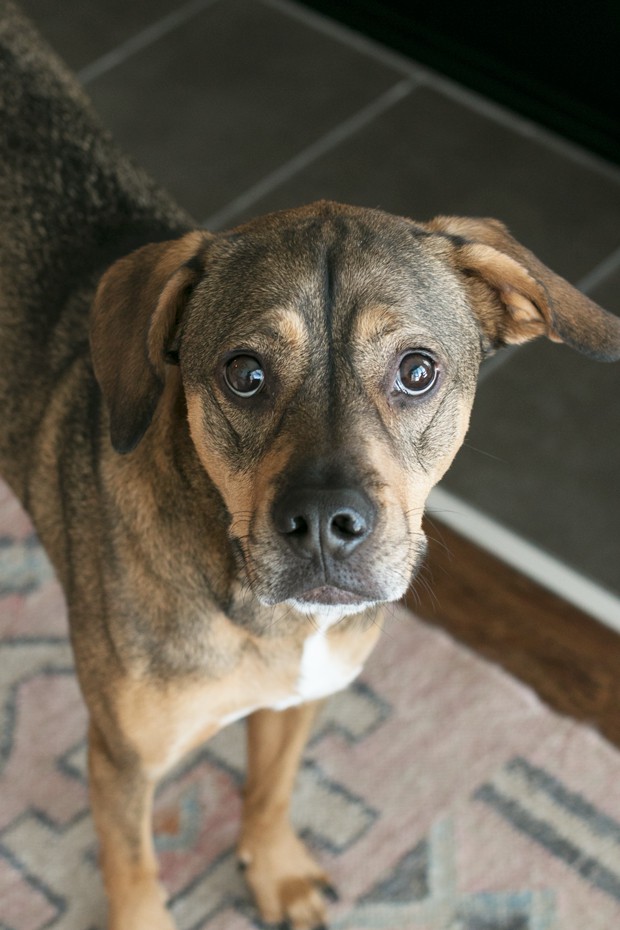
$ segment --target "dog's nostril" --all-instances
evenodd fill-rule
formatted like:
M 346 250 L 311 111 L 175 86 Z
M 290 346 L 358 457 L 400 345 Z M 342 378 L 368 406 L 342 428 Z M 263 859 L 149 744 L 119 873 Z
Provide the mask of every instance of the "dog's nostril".
M 299 516 L 290 518 L 289 528 L 287 531 L 288 535 L 297 536 L 302 536 L 308 533 L 309 529 L 308 523 L 304 516 Z
M 343 539 L 357 538 L 366 534 L 366 524 L 362 517 L 358 514 L 347 512 L 342 512 L 336 514 L 331 521 L 331 529 L 333 533 Z
M 310 526 L 309 521 L 303 513 L 299 513 L 294 510 L 288 511 L 285 507 L 284 509 L 275 511 L 275 521 L 278 531 L 285 536 L 302 537 L 310 532 Z

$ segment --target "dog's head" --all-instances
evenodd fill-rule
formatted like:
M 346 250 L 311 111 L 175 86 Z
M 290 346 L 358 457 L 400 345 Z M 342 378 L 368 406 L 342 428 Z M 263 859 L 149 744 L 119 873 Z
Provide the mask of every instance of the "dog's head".
M 95 372 L 108 405 L 112 443 L 119 453 L 132 452 L 153 420 L 170 364 L 179 364 L 189 429 L 198 457 L 230 513 L 230 533 L 255 596 L 262 604 L 290 603 L 300 611 L 334 616 L 357 611 L 367 604 L 397 599 L 404 593 L 426 549 L 420 522 L 428 493 L 448 468 L 466 433 L 480 361 L 501 346 L 545 335 L 601 360 L 620 359 L 620 323 L 546 268 L 496 221 L 441 217 L 425 225 L 370 210 L 320 203 L 302 209 L 271 215 L 217 236 L 196 230 L 173 242 L 148 245 L 116 263 L 103 277 L 93 307 L 91 343 Z

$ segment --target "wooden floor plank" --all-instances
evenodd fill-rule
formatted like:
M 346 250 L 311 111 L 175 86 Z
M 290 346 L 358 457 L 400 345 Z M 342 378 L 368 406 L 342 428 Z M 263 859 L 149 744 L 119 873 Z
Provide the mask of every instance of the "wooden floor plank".
M 620 747 L 620 636 L 559 597 L 538 585 L 445 526 L 434 521 L 427 529 L 430 547 L 426 566 L 407 598 L 408 606 L 420 616 L 447 631 L 457 639 L 534 688 L 544 701 L 560 712 L 589 723 Z

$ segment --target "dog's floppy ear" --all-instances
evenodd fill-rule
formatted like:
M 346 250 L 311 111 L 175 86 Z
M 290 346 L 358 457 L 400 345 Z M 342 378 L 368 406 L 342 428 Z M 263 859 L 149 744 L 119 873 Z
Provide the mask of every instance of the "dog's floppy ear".
M 127 453 L 137 445 L 149 426 L 164 386 L 166 362 L 175 362 L 174 337 L 189 292 L 202 273 L 204 256 L 210 236 L 204 231 L 192 231 L 178 239 L 144 246 L 114 263 L 101 278 L 92 307 L 90 331 L 91 351 L 95 374 L 109 409 L 111 441 L 117 452 Z
M 484 282 L 494 294 L 496 300 L 478 302 L 476 306 L 482 327 L 492 346 L 521 343 L 540 335 L 547 335 L 550 339 L 564 343 L 597 360 L 612 361 L 620 359 L 620 319 L 605 311 L 537 259 L 532 253 L 513 238 L 503 224 L 496 220 L 453 217 L 438 217 L 426 225 L 432 231 L 448 237 L 452 244 L 452 260 L 462 272 Z

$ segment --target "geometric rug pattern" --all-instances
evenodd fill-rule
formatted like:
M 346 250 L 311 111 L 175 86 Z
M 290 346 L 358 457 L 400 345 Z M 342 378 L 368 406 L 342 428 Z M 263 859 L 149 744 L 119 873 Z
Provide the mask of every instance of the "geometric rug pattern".
M 294 799 L 295 825 L 330 873 L 342 897 L 330 909 L 331 930 L 613 930 L 620 927 L 620 755 L 592 730 L 549 712 L 529 690 L 400 608 L 387 618 L 382 638 L 360 680 L 328 702 L 307 748 Z M 0 930 L 105 930 L 105 904 L 97 864 L 97 846 L 88 807 L 85 744 L 86 715 L 74 677 L 62 596 L 30 523 L 9 490 L 0 483 Z M 244 766 L 244 725 L 242 721 L 227 728 L 184 761 L 159 788 L 154 821 L 162 876 L 179 930 L 250 930 L 261 926 L 234 858 Z

